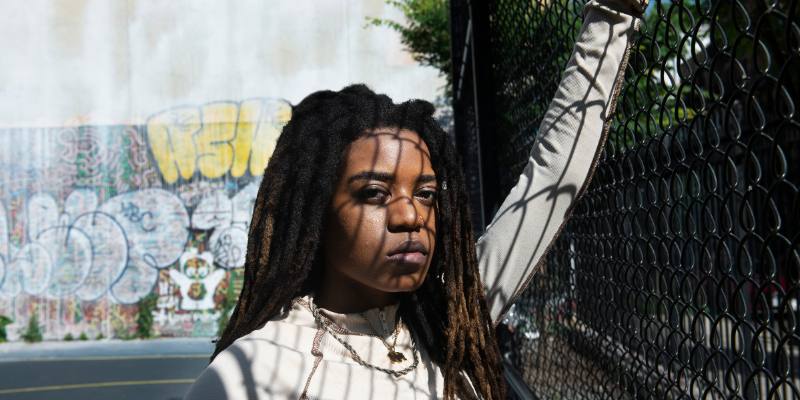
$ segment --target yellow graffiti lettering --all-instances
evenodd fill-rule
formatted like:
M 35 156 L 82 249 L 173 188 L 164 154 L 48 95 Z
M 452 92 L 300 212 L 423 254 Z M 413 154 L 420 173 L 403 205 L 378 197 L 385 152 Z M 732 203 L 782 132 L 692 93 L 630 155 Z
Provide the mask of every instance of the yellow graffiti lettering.
M 238 112 L 237 105 L 233 103 L 212 103 L 203 107 L 203 127 L 194 137 L 197 153 L 197 162 L 198 168 L 203 176 L 211 179 L 221 177 L 229 171 L 233 157 L 233 150 L 230 142 L 234 139 L 236 132 L 236 120 Z
M 252 148 L 254 135 L 262 115 L 263 109 L 263 101 L 257 99 L 243 101 L 240 106 L 234 146 L 235 150 L 233 164 L 231 170 L 231 176 L 237 178 L 242 176 L 247 172 L 248 166 L 248 162 Z
M 267 99 L 253 99 L 240 102 L 213 102 L 200 107 L 183 107 L 161 112 L 147 121 L 147 138 L 151 153 L 166 183 L 174 183 L 180 178 L 188 181 L 198 170 L 203 177 L 212 179 L 221 177 L 228 173 L 235 178 L 243 177 L 248 171 L 253 176 L 262 176 L 281 130 L 291 117 L 291 106 L 283 101 Z
M 147 121 L 147 138 L 153 156 L 165 182 L 174 183 L 180 175 L 184 180 L 192 177 L 195 171 L 195 148 L 192 136 L 201 128 L 199 109 L 192 107 L 184 107 L 177 109 L 170 110 L 155 116 Z
M 266 113 L 269 117 L 261 121 L 253 141 L 253 150 L 250 159 L 250 171 L 253 176 L 259 176 L 263 175 L 269 159 L 273 152 L 279 136 L 283 127 L 291 117 L 291 107 L 287 104 L 282 102 L 280 103 L 273 103 Z

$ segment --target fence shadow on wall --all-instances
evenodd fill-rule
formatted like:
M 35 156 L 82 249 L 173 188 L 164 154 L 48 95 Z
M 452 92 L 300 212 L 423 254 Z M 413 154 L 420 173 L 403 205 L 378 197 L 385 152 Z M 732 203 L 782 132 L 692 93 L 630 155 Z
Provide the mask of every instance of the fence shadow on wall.
M 800 394 L 800 122 L 797 111 L 800 88 L 800 7 L 797 1 L 658 1 L 652 1 L 633 52 L 607 145 L 591 186 L 574 210 L 573 217 L 547 257 L 547 264 L 507 317 L 514 332 L 509 356 L 536 394 L 543 398 L 593 399 L 598 398 L 799 398 Z M 519 175 L 581 24 L 582 1 L 542 0 L 474 2 L 452 0 L 455 129 L 471 191 L 477 230 L 484 225 Z

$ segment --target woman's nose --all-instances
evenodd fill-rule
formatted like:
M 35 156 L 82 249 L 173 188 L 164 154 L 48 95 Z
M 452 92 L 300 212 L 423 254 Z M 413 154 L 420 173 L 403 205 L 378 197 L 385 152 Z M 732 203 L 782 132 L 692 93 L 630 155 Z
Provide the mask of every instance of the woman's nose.
M 410 197 L 405 196 L 394 199 L 388 207 L 388 228 L 390 232 L 401 231 L 419 231 L 424 222 L 422 217 L 417 210 L 413 200 Z

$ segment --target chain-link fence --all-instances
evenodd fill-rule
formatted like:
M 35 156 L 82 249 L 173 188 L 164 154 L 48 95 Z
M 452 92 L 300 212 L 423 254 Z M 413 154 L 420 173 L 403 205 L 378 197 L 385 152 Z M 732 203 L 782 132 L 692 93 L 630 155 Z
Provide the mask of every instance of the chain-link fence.
M 547 258 L 547 264 L 507 318 L 514 332 L 511 358 L 535 393 L 544 398 L 583 399 L 606 398 L 671 398 L 800 399 L 800 119 L 800 3 L 796 0 L 688 0 L 671 2 L 660 0 L 651 3 L 633 51 L 607 144 L 591 186 L 574 210 L 573 216 Z M 471 183 L 477 226 L 484 225 L 521 172 L 545 109 L 556 88 L 581 23 L 582 0 L 507 0 L 486 2 L 451 0 L 454 72 L 454 105 L 456 133 Z

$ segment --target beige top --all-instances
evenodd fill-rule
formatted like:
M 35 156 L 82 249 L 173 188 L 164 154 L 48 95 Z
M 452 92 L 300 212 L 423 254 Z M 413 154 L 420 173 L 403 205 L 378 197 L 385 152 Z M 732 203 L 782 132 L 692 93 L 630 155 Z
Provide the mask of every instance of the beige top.
M 641 8 L 631 0 L 592 0 L 584 8 L 584 23 L 558 89 L 542 123 L 526 167 L 484 234 L 477 241 L 478 259 L 492 319 L 498 321 L 507 308 L 527 285 L 541 260 L 563 225 L 575 200 L 586 187 L 605 140 L 607 129 L 606 121 L 612 112 L 626 63 L 629 45 L 640 20 L 629 13 L 640 14 Z M 304 392 L 310 399 L 417 399 L 440 398 L 443 392 L 443 379 L 439 369 L 421 349 L 417 348 L 419 360 L 418 368 L 399 378 L 358 364 L 343 345 L 328 333 L 319 328 L 308 306 L 309 298 L 300 298 L 287 314 L 240 338 L 218 355 L 190 388 L 185 399 L 298 399 Z M 401 327 L 397 340 L 397 350 L 405 355 L 407 361 L 394 365 L 389 361 L 385 344 L 372 333 L 381 328 L 380 310 L 372 309 L 360 314 L 340 314 L 320 310 L 351 333 L 338 334 L 369 364 L 400 370 L 413 363 L 412 341 L 409 332 Z M 384 310 L 386 321 L 393 321 L 397 307 L 392 305 Z

